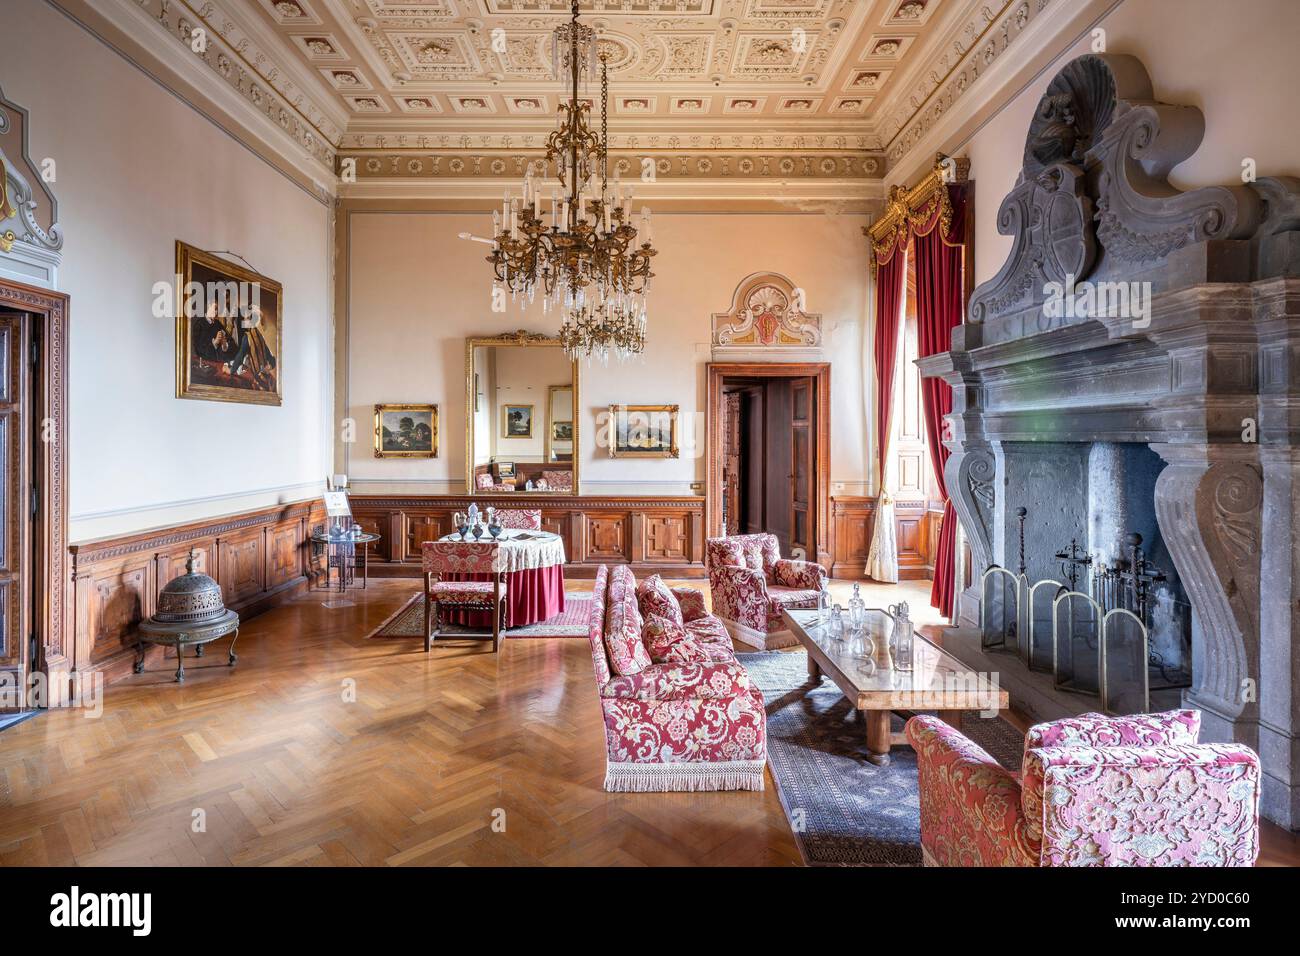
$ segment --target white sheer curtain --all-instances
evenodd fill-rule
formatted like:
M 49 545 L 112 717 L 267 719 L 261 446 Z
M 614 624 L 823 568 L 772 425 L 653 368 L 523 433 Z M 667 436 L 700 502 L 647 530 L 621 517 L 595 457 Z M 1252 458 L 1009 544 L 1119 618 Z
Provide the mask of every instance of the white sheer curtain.
M 894 504 L 889 493 L 893 476 L 889 463 L 888 450 L 893 431 L 897 426 L 896 419 L 891 415 L 889 433 L 877 436 L 877 440 L 884 444 L 884 454 L 880 456 L 886 463 L 878 477 L 878 497 L 876 505 L 874 526 L 864 573 L 873 580 L 895 584 L 898 580 L 898 555 Z M 889 400 L 892 404 L 896 399 L 902 375 L 895 375 Z M 903 346 L 905 336 L 900 334 L 897 340 L 894 359 L 896 369 L 898 361 L 898 352 Z M 900 314 L 905 308 L 905 302 L 900 302 Z M 906 282 L 902 285 L 906 296 Z M 874 383 L 870 387 L 874 394 Z

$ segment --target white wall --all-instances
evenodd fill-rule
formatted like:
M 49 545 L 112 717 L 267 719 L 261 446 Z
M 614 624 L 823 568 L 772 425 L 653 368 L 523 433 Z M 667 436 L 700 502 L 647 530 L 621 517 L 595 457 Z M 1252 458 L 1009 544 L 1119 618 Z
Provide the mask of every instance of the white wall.
M 1125 0 L 1102 20 L 1108 52 L 1134 54 L 1146 65 L 1158 100 L 1172 104 L 1197 106 L 1205 116 L 1205 137 L 1197 151 L 1173 170 L 1170 180 L 1181 189 L 1240 182 L 1243 158 L 1255 158 L 1260 176 L 1300 175 L 1300 101 L 1295 92 L 1300 83 L 1300 62 L 1295 53 L 1296 38 L 1300 36 L 1300 4 L 1292 0 L 1252 0 L 1248 3 L 1214 0 Z M 976 282 L 983 282 L 997 273 L 1010 249 L 1010 239 L 996 233 L 997 209 L 1019 173 L 1026 134 L 1035 106 L 1052 78 L 1068 60 L 1091 51 L 1091 34 L 1074 43 L 964 144 L 950 144 L 951 153 L 969 152 L 976 195 Z
M 862 391 L 862 334 L 868 282 L 867 246 L 861 232 L 864 215 L 655 213 L 655 241 L 660 254 L 654 261 L 647 352 L 632 364 L 583 367 L 580 400 L 582 489 L 587 494 L 691 494 L 691 483 L 704 480 L 702 439 L 711 314 L 728 311 L 737 285 L 753 272 L 777 270 L 805 290 L 807 311 L 823 313 L 826 361 L 832 362 L 832 423 L 831 478 L 840 493 L 861 493 L 866 479 L 866 428 Z M 484 260 L 486 246 L 457 239 L 458 231 L 485 232 L 489 215 L 411 211 L 342 213 L 348 237 L 348 299 L 339 360 L 346 363 L 346 415 L 369 422 L 374 402 L 437 402 L 442 407 L 443 439 L 439 457 L 433 460 L 375 460 L 361 435 L 348 451 L 345 466 L 356 491 L 458 493 L 464 486 L 464 338 L 524 328 L 553 334 L 560 324 L 554 315 L 543 317 L 539 303 L 522 315 L 514 304 L 504 316 L 490 311 L 490 267 Z M 611 404 L 680 404 L 683 452 L 679 460 L 610 459 L 596 444 L 596 413 Z
M 312 494 L 330 467 L 332 329 L 329 272 L 330 210 L 65 16 L 39 0 L 5 0 L 0 38 L 0 84 L 8 98 L 29 110 L 32 158 L 53 157 L 57 165 L 56 194 L 65 241 L 58 285 L 70 296 L 70 537 L 75 541 L 232 512 Z M 179 400 L 175 396 L 174 321 L 152 317 L 153 284 L 173 274 L 176 238 L 210 250 L 233 250 L 283 285 L 282 407 Z

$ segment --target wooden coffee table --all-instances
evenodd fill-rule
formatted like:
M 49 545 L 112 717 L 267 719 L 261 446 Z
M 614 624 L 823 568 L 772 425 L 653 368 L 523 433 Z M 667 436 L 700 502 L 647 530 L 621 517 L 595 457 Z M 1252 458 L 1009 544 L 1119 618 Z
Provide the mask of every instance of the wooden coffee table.
M 869 660 L 851 655 L 848 633 L 842 643 L 834 641 L 826 624 L 819 624 L 817 610 L 782 610 L 782 614 L 794 635 L 807 651 L 809 676 L 815 680 L 823 674 L 831 679 L 858 710 L 863 711 L 866 720 L 869 761 L 881 765 L 888 764 L 891 744 L 904 742 L 903 735 L 890 733 L 891 711 L 935 710 L 948 723 L 958 727 L 961 710 L 1000 711 L 1008 706 L 1008 694 L 986 675 L 972 671 L 952 656 L 917 634 L 915 638 L 914 667 L 911 672 L 878 669 Z M 877 643 L 887 640 L 893 622 L 883 610 L 867 610 L 865 634 Z

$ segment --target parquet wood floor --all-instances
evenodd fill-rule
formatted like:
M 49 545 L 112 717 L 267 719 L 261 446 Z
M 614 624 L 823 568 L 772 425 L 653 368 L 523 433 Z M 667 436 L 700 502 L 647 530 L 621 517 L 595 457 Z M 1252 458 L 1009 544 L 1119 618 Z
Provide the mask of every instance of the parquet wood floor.
M 211 646 L 205 659 L 187 662 L 185 685 L 172 684 L 174 664 L 107 687 L 103 717 L 90 720 L 74 709 L 52 711 L 0 733 L 0 865 L 249 865 L 652 864 L 798 865 L 799 855 L 771 781 L 762 793 L 608 794 L 602 790 L 605 746 L 587 642 L 573 639 L 506 640 L 499 656 L 477 641 L 447 643 L 425 655 L 419 641 L 363 639 L 411 595 L 413 581 L 373 581 L 352 607 L 328 609 L 317 592 L 247 622 L 239 639 L 237 668 L 226 668 L 224 641 Z M 194 832 L 195 811 L 203 811 L 205 832 Z
M 384 579 L 351 596 L 355 606 L 330 609 L 316 592 L 247 622 L 239 639 L 239 665 L 226 668 L 223 642 L 186 667 L 187 683 L 175 686 L 172 666 L 155 669 L 106 688 L 103 716 L 90 720 L 77 710 L 54 710 L 0 733 L 0 865 L 799 865 L 799 855 L 771 779 L 763 793 L 607 794 L 601 789 L 604 766 L 603 735 L 587 643 L 576 639 L 506 640 L 499 656 L 479 642 L 450 642 L 425 655 L 418 641 L 363 639 L 410 596 L 414 582 Z M 1296 837 L 1267 825 L 1262 864 L 1296 865 L 1300 860 Z

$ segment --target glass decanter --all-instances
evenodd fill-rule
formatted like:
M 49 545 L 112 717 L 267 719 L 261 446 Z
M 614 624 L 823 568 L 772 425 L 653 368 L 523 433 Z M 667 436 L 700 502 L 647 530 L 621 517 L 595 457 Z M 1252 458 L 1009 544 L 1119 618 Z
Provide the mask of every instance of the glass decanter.
M 865 615 L 866 609 L 865 602 L 861 595 L 859 583 L 854 582 L 852 596 L 848 604 L 848 609 L 850 626 L 855 630 L 861 630 L 865 625 Z
M 891 609 L 892 627 L 890 638 L 890 646 L 893 653 L 895 669 L 901 672 L 911 672 L 914 666 L 915 646 L 915 635 L 909 615 L 910 611 L 906 601 Z

